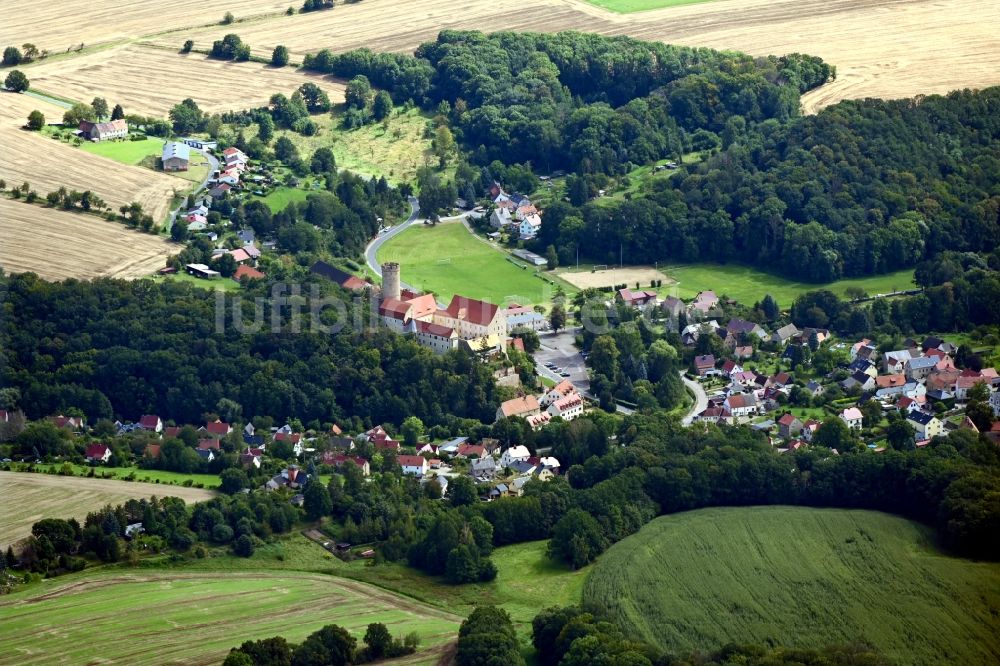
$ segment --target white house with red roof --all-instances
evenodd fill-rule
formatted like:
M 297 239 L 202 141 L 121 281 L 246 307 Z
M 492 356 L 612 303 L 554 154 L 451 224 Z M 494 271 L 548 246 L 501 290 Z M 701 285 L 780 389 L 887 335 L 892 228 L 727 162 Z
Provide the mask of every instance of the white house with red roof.
M 93 463 L 105 463 L 111 458 L 111 450 L 108 446 L 101 444 L 89 444 L 86 449 L 86 461 Z
M 640 307 L 651 303 L 655 303 L 657 296 L 655 291 L 642 290 L 634 291 L 627 288 L 624 288 L 617 291 L 615 295 L 615 300 L 631 307 Z
M 143 430 L 160 433 L 163 429 L 163 423 L 159 416 L 155 415 L 143 415 L 139 421 L 139 425 Z
M 582 397 L 576 392 L 556 400 L 550 404 L 547 409 L 547 413 L 552 417 L 560 417 L 567 422 L 583 415 L 584 403 Z
M 400 455 L 396 458 L 402 469 L 403 474 L 409 475 L 422 476 L 427 473 L 429 466 L 427 461 L 423 456 L 415 455 Z
M 224 437 L 232 432 L 232 426 L 228 423 L 222 422 L 219 420 L 208 423 L 201 429 L 216 437 Z
M 575 386 L 568 380 L 564 379 L 542 396 L 539 402 L 542 407 L 546 407 L 557 400 L 564 398 L 577 392 Z

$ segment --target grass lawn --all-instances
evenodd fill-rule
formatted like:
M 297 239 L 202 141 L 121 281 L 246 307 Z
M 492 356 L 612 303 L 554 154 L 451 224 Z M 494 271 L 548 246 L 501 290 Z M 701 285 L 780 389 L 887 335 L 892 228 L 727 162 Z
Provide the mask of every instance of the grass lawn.
M 314 190 L 303 188 L 294 188 L 285 186 L 281 186 L 268 193 L 266 196 L 262 197 L 251 195 L 251 199 L 260 199 L 269 207 L 273 214 L 285 209 L 290 203 L 295 203 L 304 202 L 310 193 L 314 193 Z
M 378 258 L 380 262 L 395 261 L 400 263 L 403 282 L 436 294 L 439 301 L 448 302 L 455 293 L 500 304 L 508 300 L 524 304 L 543 304 L 551 300 L 555 287 L 537 276 L 534 268 L 508 258 L 504 252 L 475 237 L 460 222 L 440 224 L 434 227 L 415 225 L 389 240 L 379 251 Z M 568 294 L 575 291 L 567 285 L 563 285 Z
M 163 139 L 149 137 L 140 141 L 123 140 L 119 141 L 107 141 L 94 143 L 88 141 L 81 144 L 80 148 L 87 152 L 105 157 L 124 164 L 135 165 L 142 163 L 145 158 L 151 155 L 161 156 L 164 143 Z
M 686 299 L 692 298 L 700 291 L 713 290 L 720 296 L 725 295 L 747 305 L 752 305 L 770 293 L 782 308 L 789 308 L 796 297 L 804 292 L 828 288 L 842 297 L 849 287 L 860 287 L 870 294 L 885 293 L 896 290 L 913 288 L 913 270 L 909 269 L 883 275 L 846 279 L 827 284 L 798 282 L 749 267 L 735 264 L 712 264 L 662 265 L 658 269 L 675 280 L 675 284 L 663 286 L 662 294 L 673 294 Z
M 134 481 L 147 482 L 174 485 L 182 485 L 188 480 L 193 484 L 200 484 L 205 488 L 216 488 L 220 485 L 221 481 L 218 475 L 208 474 L 183 474 L 169 471 L 140 469 L 136 467 L 91 467 L 83 465 L 72 465 L 74 476 L 87 476 L 92 468 L 96 478 L 124 479 L 134 474 Z M 57 470 L 62 469 L 62 464 L 39 464 L 34 467 L 43 471 L 53 467 Z
M 498 570 L 497 579 L 490 583 L 453 586 L 401 564 L 385 564 L 372 567 L 358 560 L 336 570 L 336 574 L 368 582 L 415 598 L 421 601 L 441 606 L 461 615 L 467 615 L 476 604 L 493 604 L 502 606 L 511 616 L 526 652 L 530 645 L 531 621 L 541 609 L 556 605 L 572 605 L 581 603 L 584 584 L 593 566 L 575 571 L 546 557 L 547 541 L 536 541 L 502 547 L 495 550 L 491 557 Z
M 296 643 L 318 628 L 333 622 L 345 628 L 361 643 L 367 623 L 384 622 L 395 637 L 415 632 L 421 637 L 421 651 L 454 641 L 461 617 L 374 587 L 321 574 L 268 570 L 246 571 L 242 565 L 239 570 L 200 572 L 171 569 L 160 571 L 114 568 L 51 580 L 7 596 L 0 603 L 0 641 L 5 647 L 2 662 L 24 664 L 78 663 L 220 663 L 231 648 L 245 641 L 280 635 Z
M 168 275 L 159 275 L 151 276 L 151 279 L 158 281 L 167 280 L 185 282 L 202 289 L 212 289 L 226 291 L 238 291 L 240 288 L 240 284 L 229 278 L 220 277 L 212 280 L 203 279 L 195 277 L 186 273 L 176 273 Z
M 637 533 L 613 546 L 599 559 L 585 585 L 584 601 L 610 613 L 621 627 L 673 653 L 714 650 L 730 642 L 809 647 L 860 642 L 870 643 L 894 664 L 993 663 L 1000 661 L 1000 622 L 995 611 L 1000 605 L 1000 565 L 947 557 L 935 549 L 930 529 L 902 518 L 876 512 L 790 507 L 709 508 L 658 518 Z
M 709 2 L 713 0 L 585 0 L 589 3 L 619 13 L 630 13 L 670 7 Z

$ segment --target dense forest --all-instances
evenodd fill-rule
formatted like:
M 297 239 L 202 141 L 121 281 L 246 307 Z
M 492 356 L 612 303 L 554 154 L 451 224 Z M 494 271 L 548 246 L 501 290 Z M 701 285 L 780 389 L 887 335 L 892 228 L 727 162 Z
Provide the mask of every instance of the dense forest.
M 836 76 L 832 67 L 813 57 L 796 54 L 766 58 L 575 33 L 541 34 L 445 31 L 410 56 L 358 50 L 335 55 L 325 50 L 307 58 L 304 67 L 345 77 L 362 77 L 389 91 L 397 102 L 411 99 L 448 120 L 473 169 L 460 164 L 458 191 L 481 190 L 507 166 L 529 165 L 540 172 L 568 169 L 567 198 L 545 209 L 545 222 L 533 248 L 543 253 L 551 244 L 565 262 L 579 255 L 599 263 L 617 261 L 621 253 L 629 263 L 717 261 L 746 263 L 816 282 L 884 272 L 912 266 L 944 250 L 990 252 L 1000 240 L 1000 88 L 897 101 L 865 100 L 843 102 L 810 117 L 799 117 L 799 95 Z M 634 167 L 667 158 L 679 161 L 692 150 L 708 156 L 615 201 L 592 201 L 609 178 L 623 179 Z
M 412 340 L 378 327 L 332 334 L 310 330 L 307 308 L 301 332 L 291 332 L 289 304 L 279 310 L 280 332 L 270 332 L 271 308 L 267 308 L 267 324 L 257 333 L 241 333 L 232 323 L 234 302 L 227 303 L 225 332 L 216 331 L 216 294 L 181 283 L 141 281 L 45 282 L 28 273 L 0 279 L 0 301 L 4 302 L 3 359 L 5 386 L 20 389 L 22 407 L 31 419 L 75 408 L 82 410 L 92 423 L 102 418 L 136 419 L 144 413 L 158 413 L 179 423 L 197 423 L 225 397 L 241 405 L 244 417 L 270 416 L 277 420 L 297 418 L 310 427 L 357 417 L 362 423 L 399 422 L 414 414 L 429 425 L 461 423 L 463 418 L 491 422 L 499 399 L 489 368 L 468 354 L 435 355 Z M 312 283 L 321 295 L 334 288 L 330 283 L 312 278 L 304 266 L 287 270 L 308 295 Z M 268 296 L 262 284 L 244 291 L 246 299 Z M 322 311 L 321 321 L 332 325 L 333 308 Z M 243 309 L 249 319 L 254 308 L 249 302 Z M 368 302 L 356 304 L 360 312 L 367 312 Z

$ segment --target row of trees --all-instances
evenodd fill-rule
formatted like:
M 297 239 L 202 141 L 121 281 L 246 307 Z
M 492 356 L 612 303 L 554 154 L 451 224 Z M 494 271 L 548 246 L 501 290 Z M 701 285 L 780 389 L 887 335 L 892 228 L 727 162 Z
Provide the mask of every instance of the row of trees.
M 222 666 L 344 666 L 400 657 L 414 653 L 419 644 L 419 636 L 414 632 L 403 638 L 393 638 L 385 624 L 372 622 L 366 628 L 363 647 L 359 647 L 356 640 L 347 630 L 334 624 L 327 625 L 309 635 L 300 645 L 290 644 L 281 636 L 255 641 L 247 641 L 238 647 L 231 649 Z

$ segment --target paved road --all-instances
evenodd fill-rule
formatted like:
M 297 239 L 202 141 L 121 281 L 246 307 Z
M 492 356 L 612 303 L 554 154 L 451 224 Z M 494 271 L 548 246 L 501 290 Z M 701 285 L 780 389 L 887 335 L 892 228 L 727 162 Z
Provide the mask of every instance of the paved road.
M 192 151 L 203 155 L 207 160 L 209 164 L 209 169 L 205 177 L 196 189 L 192 190 L 191 193 L 197 195 L 205 189 L 214 172 L 218 170 L 220 165 L 219 160 L 207 151 Z M 167 221 L 166 228 L 168 235 L 177 216 L 186 206 L 186 199 L 180 206 L 172 211 Z
M 412 196 L 408 198 L 408 202 L 411 208 L 411 213 L 407 220 L 397 225 L 388 231 L 379 235 L 370 242 L 366 248 L 365 253 L 365 259 L 368 266 L 377 275 L 381 278 L 381 267 L 377 259 L 377 253 L 380 248 L 386 241 L 402 232 L 411 225 L 418 221 L 419 217 L 419 203 L 416 197 Z
M 708 405 L 708 398 L 706 393 L 703 388 L 699 383 L 688 378 L 681 371 L 681 377 L 684 384 L 695 395 L 695 403 L 689 412 L 682 420 L 682 424 L 686 426 L 691 425 L 694 417 L 699 413 L 705 410 Z

